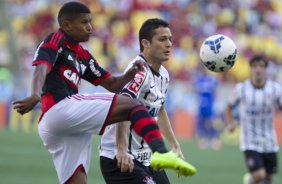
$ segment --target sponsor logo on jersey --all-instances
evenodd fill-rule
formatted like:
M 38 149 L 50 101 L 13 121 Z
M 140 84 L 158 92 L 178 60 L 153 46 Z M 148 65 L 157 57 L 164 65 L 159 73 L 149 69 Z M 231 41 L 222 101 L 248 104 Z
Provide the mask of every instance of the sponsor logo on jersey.
M 146 106 L 147 110 L 148 108 L 149 114 L 153 117 L 157 117 L 159 113 L 160 109 L 160 108 L 155 107 L 151 106 Z M 163 103 L 164 99 L 163 97 L 161 100 L 161 103 Z
M 136 159 L 141 162 L 148 160 L 152 159 L 151 158 L 151 151 L 143 151 L 141 152 L 137 152 L 137 158 Z
M 142 72 L 138 72 L 135 76 L 134 81 L 130 83 L 129 87 L 128 88 L 129 91 L 135 94 L 137 94 L 138 90 L 142 84 L 144 80 L 145 74 Z
M 100 77 L 101 76 L 101 72 L 100 71 L 96 69 L 95 64 L 95 62 L 92 58 L 89 62 L 91 71 L 94 72 L 92 73 L 98 77 Z
M 73 59 L 73 58 L 69 53 L 68 58 L 69 61 L 74 61 L 75 62 L 76 70 L 83 75 L 86 69 L 86 66 L 82 64 L 77 60 Z
M 264 107 L 258 108 L 253 107 L 251 108 L 250 108 L 246 110 L 246 114 L 250 115 L 248 116 L 253 116 L 255 117 L 260 116 L 264 116 L 271 115 L 273 112 L 272 108 L 268 107 Z
M 80 82 L 80 78 L 77 73 L 76 73 L 71 70 L 68 69 L 63 72 L 63 73 L 66 78 L 70 81 L 76 85 L 78 85 Z

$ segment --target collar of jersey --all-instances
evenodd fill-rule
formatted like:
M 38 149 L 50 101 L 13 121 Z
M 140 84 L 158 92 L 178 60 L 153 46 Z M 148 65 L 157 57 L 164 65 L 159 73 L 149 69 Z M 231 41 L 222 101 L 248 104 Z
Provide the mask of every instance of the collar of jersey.
M 264 89 L 264 88 L 266 85 L 267 80 L 266 82 L 265 80 L 265 83 L 261 86 L 255 86 L 251 80 L 250 81 L 250 82 L 253 87 L 253 88 L 258 89 Z
M 149 66 L 150 69 L 152 73 L 158 77 L 160 76 L 160 73 L 155 71 L 154 69 L 153 71 L 153 68 Z M 144 56 L 140 54 L 138 55 L 147 63 L 148 63 Z
M 79 42 L 75 41 L 73 38 L 60 28 L 60 29 L 65 36 L 66 46 L 70 49 L 78 52 L 80 49 L 80 47 Z

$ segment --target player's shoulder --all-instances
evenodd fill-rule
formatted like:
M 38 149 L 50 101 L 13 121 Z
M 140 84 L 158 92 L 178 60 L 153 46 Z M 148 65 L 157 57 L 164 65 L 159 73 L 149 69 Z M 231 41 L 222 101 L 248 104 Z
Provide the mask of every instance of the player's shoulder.
M 250 85 L 248 84 L 250 83 L 249 80 L 245 80 L 245 81 L 240 82 L 235 85 L 236 88 L 242 88 L 244 86 Z
M 235 90 L 238 92 L 247 91 L 251 88 L 253 88 L 253 87 L 249 79 L 246 80 L 241 82 L 238 82 L 235 86 Z
M 128 64 L 128 66 L 130 66 L 131 67 L 134 63 L 135 62 L 139 60 L 143 61 L 141 62 L 146 62 L 143 58 L 138 55 L 136 57 L 131 60 Z
M 45 38 L 44 42 L 47 43 L 51 44 L 55 46 L 57 46 L 63 43 L 64 43 L 65 37 L 65 36 L 62 30 L 58 29 L 57 31 L 51 33 Z
M 272 80 L 268 79 L 270 80 L 267 80 L 268 83 L 272 85 L 281 86 L 281 84 L 276 81 Z
M 167 69 L 162 65 L 161 64 L 160 70 L 161 71 L 159 71 L 162 76 L 169 78 L 169 73 Z
M 267 84 L 270 86 L 275 88 L 281 90 L 282 87 L 281 84 L 276 81 L 272 80 L 267 80 Z

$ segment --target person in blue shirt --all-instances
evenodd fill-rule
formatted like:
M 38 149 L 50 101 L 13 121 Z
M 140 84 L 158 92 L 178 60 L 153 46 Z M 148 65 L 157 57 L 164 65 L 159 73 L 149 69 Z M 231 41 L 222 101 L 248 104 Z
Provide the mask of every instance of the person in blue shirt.
M 196 120 L 197 135 L 199 139 L 198 143 L 198 147 L 201 149 L 205 149 L 209 146 L 210 142 L 213 149 L 218 149 L 221 147 L 221 143 L 219 139 L 218 138 L 218 130 L 215 128 L 214 123 L 215 112 L 214 111 L 214 105 L 216 97 L 216 92 L 218 84 L 218 81 L 216 77 L 208 73 L 204 67 L 200 65 L 200 71 L 196 76 L 194 85 L 195 87 L 197 98 L 197 102 L 198 106 Z

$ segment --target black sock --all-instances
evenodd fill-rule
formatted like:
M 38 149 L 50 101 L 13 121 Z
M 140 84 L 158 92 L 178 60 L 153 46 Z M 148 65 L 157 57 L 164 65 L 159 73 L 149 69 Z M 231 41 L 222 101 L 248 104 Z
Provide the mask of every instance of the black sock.
M 149 144 L 149 145 L 152 151 L 153 152 L 157 151 L 161 153 L 165 153 L 168 152 L 166 148 L 165 147 L 164 142 L 160 139 L 156 139 L 152 140 Z

